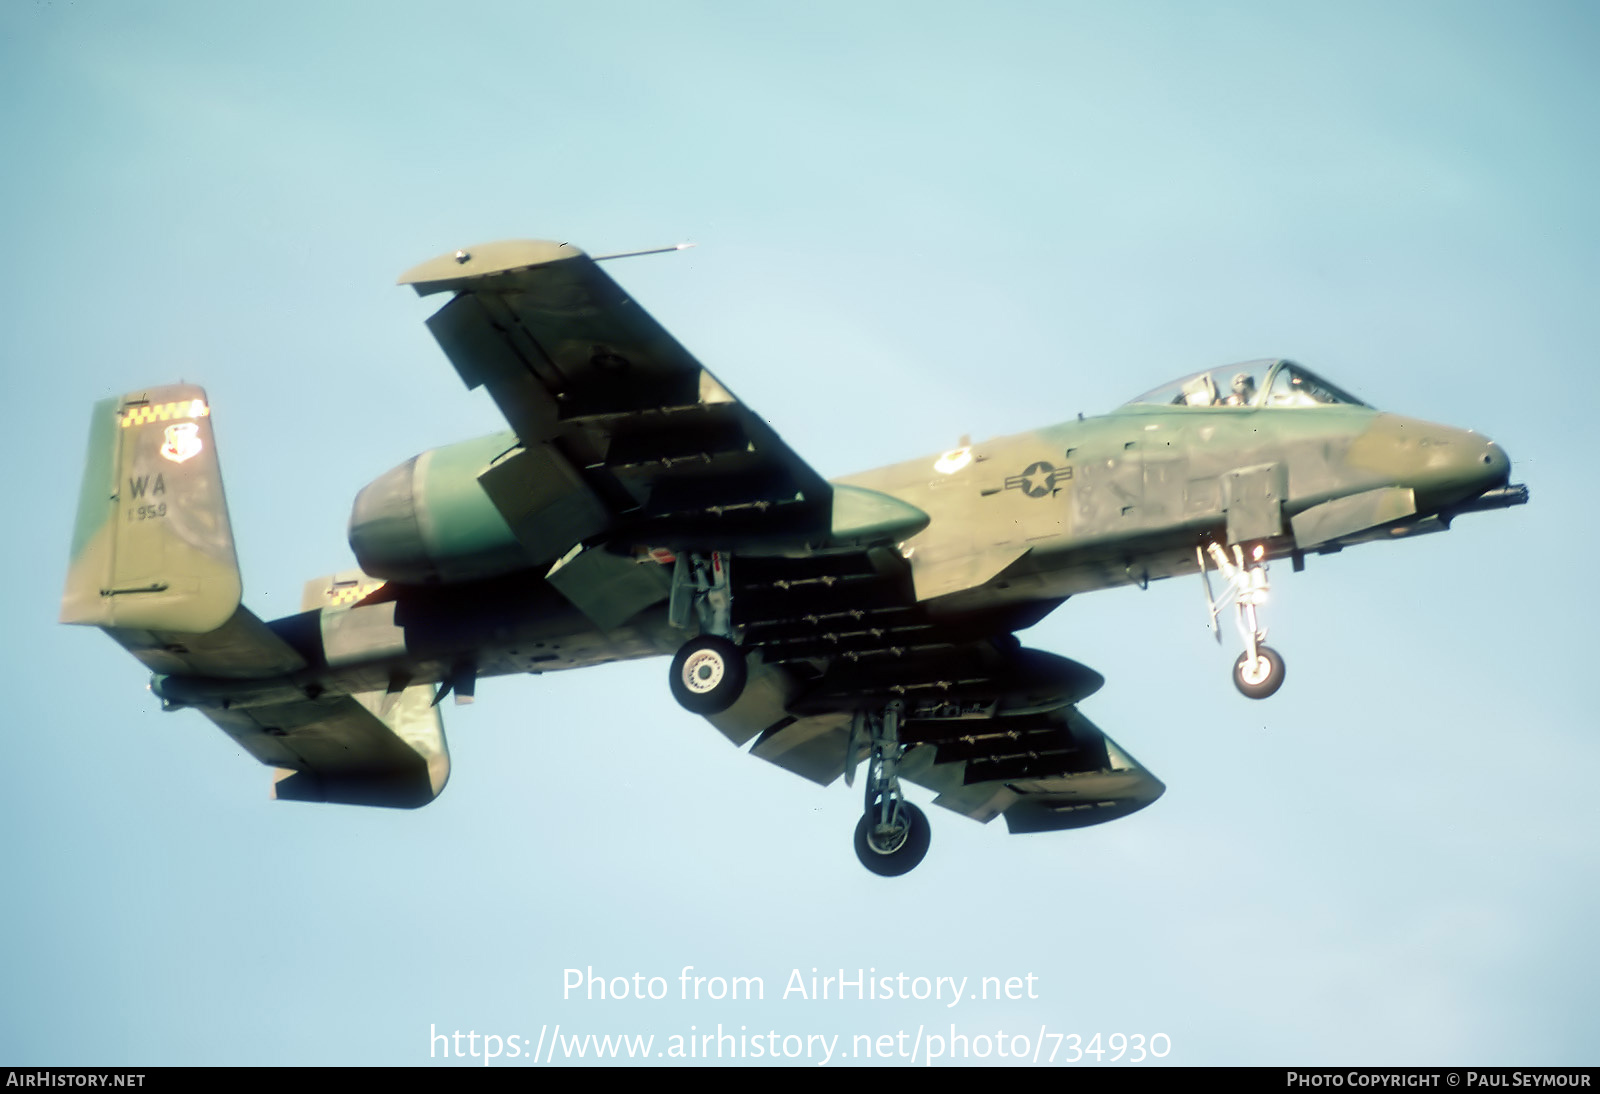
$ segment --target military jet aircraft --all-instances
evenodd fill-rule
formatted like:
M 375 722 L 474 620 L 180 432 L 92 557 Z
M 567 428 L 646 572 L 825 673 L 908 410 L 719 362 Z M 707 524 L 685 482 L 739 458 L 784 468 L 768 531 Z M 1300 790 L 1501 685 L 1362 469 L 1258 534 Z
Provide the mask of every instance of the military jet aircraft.
M 102 627 L 147 667 L 166 709 L 197 708 L 276 774 L 276 798 L 401 807 L 426 805 L 443 789 L 450 767 L 438 704 L 449 693 L 470 702 L 478 677 L 576 668 L 620 659 L 672 655 L 668 684 L 678 703 L 754 754 L 826 786 L 866 765 L 856 853 L 871 872 L 897 876 L 917 866 L 930 846 L 928 820 L 901 792 L 906 779 L 937 792 L 936 803 L 983 822 L 1003 814 L 1012 833 L 1063 830 L 1114 820 L 1151 804 L 1165 787 L 1077 709 L 1103 679 L 1072 659 L 1023 647 L 1015 636 L 1077 593 L 1191 573 L 1203 579 L 1213 628 L 1231 604 L 1244 643 L 1233 680 L 1252 699 L 1275 693 L 1286 673 L 1260 622 L 1269 562 L 1443 529 L 1459 514 L 1526 502 L 1498 445 L 1474 433 L 1378 411 L 1291 360 L 1262 360 L 1194 373 L 1104 415 L 972 444 L 828 483 L 628 297 L 591 257 L 567 244 L 519 240 L 463 249 L 417 266 L 399 279 L 421 294 L 450 294 L 427 324 L 468 388 L 486 387 L 511 429 L 414 456 L 356 495 L 348 535 L 359 568 L 308 582 L 300 614 L 265 623 L 244 607 L 206 393 L 187 384 L 139 390 L 95 405 L 61 620 Z

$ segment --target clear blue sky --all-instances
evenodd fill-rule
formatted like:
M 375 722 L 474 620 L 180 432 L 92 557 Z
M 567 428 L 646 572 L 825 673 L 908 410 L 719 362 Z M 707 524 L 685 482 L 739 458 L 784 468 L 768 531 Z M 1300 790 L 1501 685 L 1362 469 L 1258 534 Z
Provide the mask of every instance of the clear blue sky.
M 21 2 L 0 6 L 0 185 L 12 534 L 4 539 L 7 793 L 0 795 L 0 1064 L 427 1063 L 430 1028 L 500 1034 L 745 1032 L 882 1034 L 904 1030 L 1169 1036 L 1174 1063 L 1595 1063 L 1600 747 L 1593 697 L 1596 391 L 1600 20 L 1593 5 L 1057 3 L 138 4 Z M 458 246 L 504 237 L 561 238 L 597 253 L 694 240 L 694 251 L 619 264 L 612 273 L 824 474 L 836 475 L 1108 408 L 1175 375 L 1236 359 L 1293 355 L 1381 408 L 1478 429 L 1503 443 L 1534 503 L 1461 520 L 1451 533 L 1276 569 L 1271 633 L 1290 664 L 1286 690 L 1262 705 L 1237 696 L 1189 581 L 1076 598 L 1023 638 L 1096 667 L 1109 681 L 1084 710 L 1170 787 L 1137 817 L 1083 832 L 1019 838 L 938 810 L 927 863 L 898 883 L 871 878 L 850 853 L 857 793 L 816 787 L 737 751 L 669 699 L 663 661 L 483 682 L 474 708 L 445 710 L 455 772 L 441 800 L 414 814 L 268 802 L 269 775 L 196 713 L 160 714 L 138 665 L 97 632 L 54 625 L 90 403 L 132 387 L 183 378 L 209 388 L 250 606 L 268 617 L 296 610 L 302 580 L 350 565 L 344 522 L 359 486 L 421 449 L 502 427 L 486 395 L 465 391 L 421 324 L 434 305 L 392 285 L 401 269 Z M 825 1003 L 779 998 L 792 969 L 1037 978 L 1036 1000 Z M 562 1000 L 564 968 L 666 977 L 675 998 L 654 1003 Z M 681 967 L 765 979 L 767 999 L 743 1004 L 675 999 Z

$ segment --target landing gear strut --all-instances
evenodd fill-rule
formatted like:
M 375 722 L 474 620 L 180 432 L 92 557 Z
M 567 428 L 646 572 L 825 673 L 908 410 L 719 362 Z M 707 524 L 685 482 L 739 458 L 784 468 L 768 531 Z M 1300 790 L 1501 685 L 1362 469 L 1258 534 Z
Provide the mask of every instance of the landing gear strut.
M 744 653 L 732 639 L 731 612 L 731 593 L 726 556 L 714 551 L 708 555 L 679 555 L 675 564 L 669 615 L 672 624 L 685 630 L 699 628 L 699 636 L 685 643 L 674 658 L 668 679 L 674 698 L 689 712 L 709 716 L 726 710 L 738 700 L 748 679 Z
M 904 716 L 904 702 L 895 699 L 880 713 L 856 713 L 851 735 L 851 764 L 854 759 L 854 744 L 862 732 L 870 736 L 870 750 L 866 779 L 864 813 L 856 827 L 854 841 L 857 857 L 868 870 L 881 876 L 900 876 L 915 868 L 925 857 L 931 843 L 931 829 L 923 812 L 903 798 L 896 767 L 904 751 L 898 739 L 899 725 Z
M 1196 548 L 1197 560 L 1204 583 L 1213 634 L 1220 640 L 1217 617 L 1231 598 L 1236 610 L 1236 621 L 1246 648 L 1233 667 L 1234 684 L 1242 694 L 1253 699 L 1264 699 L 1276 693 L 1284 682 L 1285 666 L 1282 656 L 1264 644 L 1266 630 L 1260 626 L 1258 610 L 1267 600 L 1269 589 L 1264 547 L 1258 544 L 1252 549 L 1248 561 L 1241 545 L 1233 545 L 1231 559 L 1221 546 L 1213 542 L 1204 549 Z M 1228 582 L 1219 599 L 1213 598 L 1206 563 L 1207 552 Z

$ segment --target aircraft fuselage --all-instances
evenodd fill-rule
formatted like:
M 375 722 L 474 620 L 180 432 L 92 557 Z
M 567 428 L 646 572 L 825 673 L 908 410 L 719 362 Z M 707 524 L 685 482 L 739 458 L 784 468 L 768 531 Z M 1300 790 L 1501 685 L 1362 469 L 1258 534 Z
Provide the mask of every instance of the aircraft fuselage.
M 1505 483 L 1510 465 L 1500 448 L 1479 434 L 1355 406 L 1299 408 L 1129 406 L 1114 413 L 996 439 L 836 480 L 897 498 L 928 514 L 928 526 L 900 544 L 921 599 L 936 616 L 950 617 L 1198 571 L 1196 546 L 1206 540 L 1260 542 L 1269 558 L 1298 554 L 1294 519 L 1318 506 L 1374 491 L 1411 490 L 1416 512 L 1386 525 L 1388 537 L 1441 528 L 1440 515 Z M 374 597 L 278 620 L 270 626 L 309 662 L 281 686 L 361 693 L 403 678 L 412 683 L 565 669 L 672 653 L 682 641 L 659 604 L 618 625 L 600 628 L 537 572 L 526 569 L 481 580 L 387 585 Z M 459 521 L 481 521 L 484 527 L 454 526 L 451 543 L 471 543 L 475 551 L 510 556 L 516 541 L 491 506 L 471 507 L 483 453 L 504 449 L 508 438 L 498 434 L 437 452 L 435 461 L 454 475 L 431 483 L 432 498 L 468 496 L 453 509 Z M 167 698 L 203 701 L 221 690 L 241 695 L 238 682 L 173 681 L 163 684 Z M 1363 529 L 1311 549 L 1329 552 L 1374 535 Z

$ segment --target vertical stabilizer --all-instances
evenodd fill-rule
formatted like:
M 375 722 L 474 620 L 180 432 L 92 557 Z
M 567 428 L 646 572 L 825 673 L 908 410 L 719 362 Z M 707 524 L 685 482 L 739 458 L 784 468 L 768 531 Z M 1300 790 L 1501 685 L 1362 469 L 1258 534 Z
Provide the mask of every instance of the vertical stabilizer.
M 97 402 L 92 413 L 88 452 L 60 621 L 106 627 L 202 634 L 221 628 L 240 606 L 241 585 L 205 392 L 195 385 L 167 385 Z

